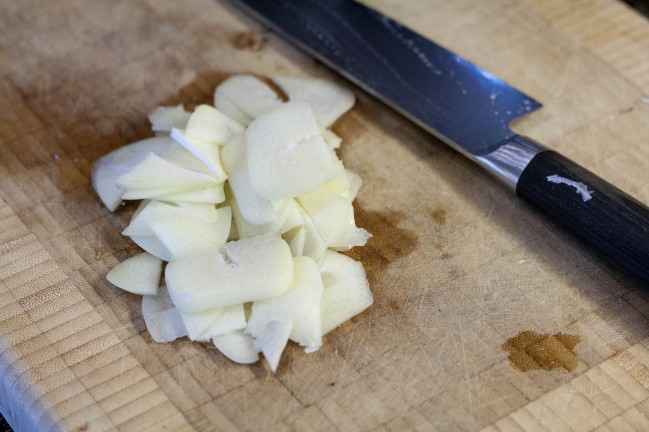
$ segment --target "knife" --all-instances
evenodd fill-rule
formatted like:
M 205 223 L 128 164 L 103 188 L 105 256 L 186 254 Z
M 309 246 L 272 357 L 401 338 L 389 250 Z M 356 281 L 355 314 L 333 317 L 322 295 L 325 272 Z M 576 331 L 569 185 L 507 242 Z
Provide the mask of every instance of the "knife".
M 540 103 L 492 74 L 377 11 L 353 0 L 236 0 L 238 5 L 309 53 L 428 131 L 488 171 L 518 195 L 598 249 L 613 262 L 649 283 L 649 209 L 640 202 L 571 160 L 527 137 L 516 134 L 508 126 L 513 120 L 539 109 Z

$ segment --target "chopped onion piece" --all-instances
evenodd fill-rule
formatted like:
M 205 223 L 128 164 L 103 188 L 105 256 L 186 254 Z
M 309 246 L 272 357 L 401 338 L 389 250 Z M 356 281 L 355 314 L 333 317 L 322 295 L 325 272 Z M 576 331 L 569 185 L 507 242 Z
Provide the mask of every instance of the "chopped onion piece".
M 302 345 L 315 350 L 321 345 L 321 324 L 318 316 L 320 302 L 323 291 L 323 286 L 319 268 L 313 259 L 306 257 L 297 257 L 293 259 L 294 275 L 290 287 L 282 294 L 266 300 L 253 302 L 251 315 L 246 328 L 246 333 L 250 334 L 257 340 L 256 345 L 258 349 L 262 351 L 274 370 L 284 347 L 289 337 Z M 316 313 L 316 319 L 309 319 L 308 313 Z
M 265 113 L 282 104 L 282 102 L 274 91 L 267 85 L 252 75 L 234 75 L 223 82 L 217 87 L 214 96 L 214 101 L 216 108 L 232 118 L 246 125 L 253 119 Z
M 262 352 L 272 371 L 275 372 L 277 369 L 281 355 L 287 344 L 292 330 L 292 323 L 284 321 L 269 321 L 260 333 L 255 337 L 255 346 L 256 350 Z
M 244 309 L 243 304 L 218 309 L 191 313 L 181 311 L 180 314 L 184 324 L 187 329 L 189 338 L 193 340 L 205 341 L 217 336 L 245 328 L 246 324 Z
M 212 340 L 217 349 L 224 355 L 232 361 L 242 364 L 251 364 L 257 362 L 259 358 L 258 352 L 254 344 L 254 339 L 240 330 L 237 330 L 232 332 L 215 336 Z
M 251 224 L 256 225 L 260 225 L 271 223 L 276 217 L 273 202 L 260 196 L 254 189 L 250 183 L 249 175 L 246 156 L 246 147 L 243 135 L 239 135 L 231 140 L 223 147 L 222 154 L 224 165 L 229 175 L 228 182 L 234 198 L 236 200 L 238 209 L 245 220 Z
M 244 131 L 244 127 L 237 122 L 211 106 L 205 105 L 199 105 L 191 115 L 185 129 L 186 136 L 192 139 L 196 139 L 215 143 L 223 145 L 235 135 L 241 135 Z
M 340 137 L 331 130 L 327 128 L 321 128 L 321 134 L 326 142 L 330 149 L 336 149 L 340 147 L 342 143 L 342 138 Z
M 178 310 L 174 305 L 169 296 L 165 287 L 160 287 L 157 295 L 145 295 L 142 299 L 142 314 L 148 330 L 154 341 L 161 343 L 166 343 L 171 342 L 180 337 L 187 336 L 187 331 L 184 325 Z
M 117 179 L 117 184 L 127 191 L 158 190 L 164 189 L 173 190 L 182 190 L 213 185 L 219 183 L 215 178 L 206 174 L 182 168 L 175 165 L 157 156 L 153 153 L 149 153 L 144 159 L 131 170 Z
M 156 137 L 139 141 L 120 148 L 98 159 L 93 165 L 92 174 L 91 173 L 93 187 L 105 206 L 111 211 L 117 209 L 122 201 L 123 188 L 118 185 L 117 181 L 120 177 L 128 172 L 145 159 L 150 153 L 159 154 L 164 152 L 174 142 L 167 137 Z
M 301 196 L 298 200 L 308 215 L 320 234 L 323 241 L 329 248 L 345 250 L 355 246 L 361 246 L 365 244 L 371 235 L 361 228 L 356 227 L 353 208 L 351 202 L 345 198 L 335 193 L 328 191 L 324 187 Z
M 220 147 L 216 142 L 208 141 L 201 139 L 187 136 L 182 130 L 174 128 L 171 132 L 171 138 L 181 145 L 204 164 L 213 175 L 216 182 L 222 182 L 227 179 L 227 175 L 220 162 Z
M 373 299 L 362 264 L 342 254 L 332 251 L 327 251 L 320 268 L 324 285 L 324 289 L 320 306 L 322 327 L 322 335 L 326 334 L 344 322 L 366 309 L 373 303 Z
M 157 201 L 150 201 L 147 205 L 138 210 L 133 216 L 130 223 L 121 234 L 129 236 L 151 236 L 155 234 L 150 225 L 156 220 L 173 216 L 178 216 L 189 217 L 204 222 L 216 222 L 220 216 L 216 209 L 213 205 L 205 204 L 188 204 L 178 205 Z
M 288 288 L 293 272 L 293 263 L 289 247 L 279 236 L 259 236 L 227 243 L 223 255 L 217 250 L 184 255 L 168 264 L 166 268 L 165 277 L 170 294 L 175 304 L 184 311 L 192 312 L 220 308 L 271 297 L 281 294 Z
M 162 269 L 162 261 L 158 258 L 145 252 L 129 258 L 123 261 L 108 272 L 106 276 L 107 280 L 117 287 L 134 294 L 145 295 L 156 295 L 159 283 Z
M 212 173 L 205 164 L 180 144 L 177 142 L 172 140 L 167 150 L 160 154 L 160 157 L 173 164 L 182 168 L 204 173 L 208 174 Z
M 155 198 L 159 200 L 180 203 L 192 203 L 215 204 L 222 203 L 225 199 L 225 195 L 223 185 L 219 183 L 219 185 L 210 186 L 183 192 L 164 195 L 162 195 Z
M 152 126 L 152 130 L 156 132 L 170 132 L 172 128 L 184 128 L 186 125 L 190 117 L 190 113 L 185 110 L 181 104 L 173 107 L 165 107 L 161 106 L 157 107 L 147 115 Z
M 342 164 L 324 141 L 308 104 L 301 102 L 290 102 L 280 106 L 257 118 L 249 126 L 245 133 L 246 147 L 250 182 L 254 190 L 263 197 L 271 200 L 294 197 L 315 189 L 343 172 Z
M 205 251 L 216 250 L 223 251 L 230 230 L 231 218 L 231 212 L 230 207 L 223 207 L 217 211 L 219 217 L 213 222 L 204 222 L 194 218 L 182 215 L 174 215 L 152 221 L 150 226 L 156 236 L 171 254 L 173 260 L 187 254 Z
M 295 77 L 276 75 L 271 77 L 274 82 L 287 94 L 290 101 L 300 101 L 308 103 L 312 108 L 319 124 L 323 127 L 327 127 L 334 123 L 336 119 L 350 109 L 354 104 L 355 99 L 352 92 L 329 81 L 319 79 Z
M 295 257 L 304 255 L 305 246 L 306 240 L 306 230 L 303 225 L 302 227 L 297 227 L 287 232 L 283 237 L 288 243 L 291 250 L 292 255 Z
M 150 254 L 162 260 L 167 262 L 171 260 L 171 254 L 160 241 L 154 236 L 130 236 L 131 240 L 139 246 L 144 250 Z

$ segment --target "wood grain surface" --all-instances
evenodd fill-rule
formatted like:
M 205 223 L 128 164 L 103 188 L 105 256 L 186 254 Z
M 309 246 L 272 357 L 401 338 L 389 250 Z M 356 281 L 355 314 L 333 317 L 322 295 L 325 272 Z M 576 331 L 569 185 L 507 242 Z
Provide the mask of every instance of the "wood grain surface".
M 264 364 L 235 366 L 214 350 L 183 339 L 167 345 L 155 344 L 145 331 L 137 297 L 115 289 L 103 278 L 110 267 L 138 251 L 121 233 L 135 206 L 129 204 L 112 215 L 104 209 L 88 184 L 91 162 L 106 152 L 150 134 L 145 113 L 160 103 L 184 102 L 187 106 L 209 99 L 214 86 L 230 72 L 293 73 L 340 79 L 223 1 L 4 0 L 0 6 L 0 409 L 16 430 L 372 431 L 648 430 L 649 426 L 649 296 L 646 287 L 604 263 L 597 254 L 532 210 L 466 160 L 357 89 L 358 104 L 335 129 L 345 140 L 343 158 L 365 181 L 357 202 L 359 223 L 374 232 L 374 241 L 355 253 L 366 265 L 376 300 L 372 308 L 327 336 L 322 350 L 308 355 L 291 345 L 275 375 Z M 545 104 L 543 109 L 517 124 L 517 130 L 547 144 L 649 204 L 649 22 L 614 0 L 560 0 L 416 1 L 374 0 L 369 3 L 508 80 Z M 575 369 L 513 369 L 503 343 L 524 331 L 578 336 Z

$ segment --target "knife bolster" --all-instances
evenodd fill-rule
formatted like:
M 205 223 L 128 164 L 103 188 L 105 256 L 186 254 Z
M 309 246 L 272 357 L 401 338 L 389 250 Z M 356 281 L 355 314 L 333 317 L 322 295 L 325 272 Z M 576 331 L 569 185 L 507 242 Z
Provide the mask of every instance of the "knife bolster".
M 529 138 L 519 135 L 515 135 L 514 137 L 507 140 L 495 150 L 485 155 L 474 156 L 475 161 L 509 188 L 513 191 L 515 191 L 520 177 L 524 170 L 535 156 L 547 148 Z

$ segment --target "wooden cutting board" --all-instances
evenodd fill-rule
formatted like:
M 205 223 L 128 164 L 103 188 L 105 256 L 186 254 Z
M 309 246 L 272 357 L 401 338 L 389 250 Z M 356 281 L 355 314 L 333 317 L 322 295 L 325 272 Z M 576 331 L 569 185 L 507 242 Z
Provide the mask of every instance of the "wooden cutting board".
M 275 375 L 263 364 L 239 367 L 212 349 L 183 340 L 167 345 L 154 344 L 144 328 L 137 297 L 119 291 L 104 280 L 105 273 L 118 262 L 138 251 L 121 233 L 135 207 L 131 203 L 112 215 L 104 209 L 88 184 L 91 163 L 103 153 L 150 134 L 145 114 L 156 105 L 182 102 L 188 106 L 208 100 L 215 85 L 230 72 L 302 74 L 340 79 L 223 1 L 214 0 L 117 2 L 108 0 L 58 1 L 4 0 L 0 8 L 0 410 L 17 430 L 369 431 L 530 430 L 649 430 L 649 299 L 642 284 L 606 265 L 593 251 L 539 215 L 466 160 L 356 88 L 359 103 L 335 129 L 345 140 L 343 158 L 365 181 L 357 203 L 358 222 L 375 234 L 368 247 L 354 253 L 366 266 L 375 297 L 374 307 L 328 335 L 322 350 L 309 355 L 290 345 Z M 561 0 L 417 1 L 373 0 L 371 4 L 487 68 L 544 102 L 545 108 L 517 124 L 517 129 L 565 153 L 644 201 L 649 200 L 649 22 L 615 0 Z M 512 358 L 521 367 L 543 365 L 555 368 L 520 371 L 508 357 L 505 341 L 527 330 L 550 335 Z

